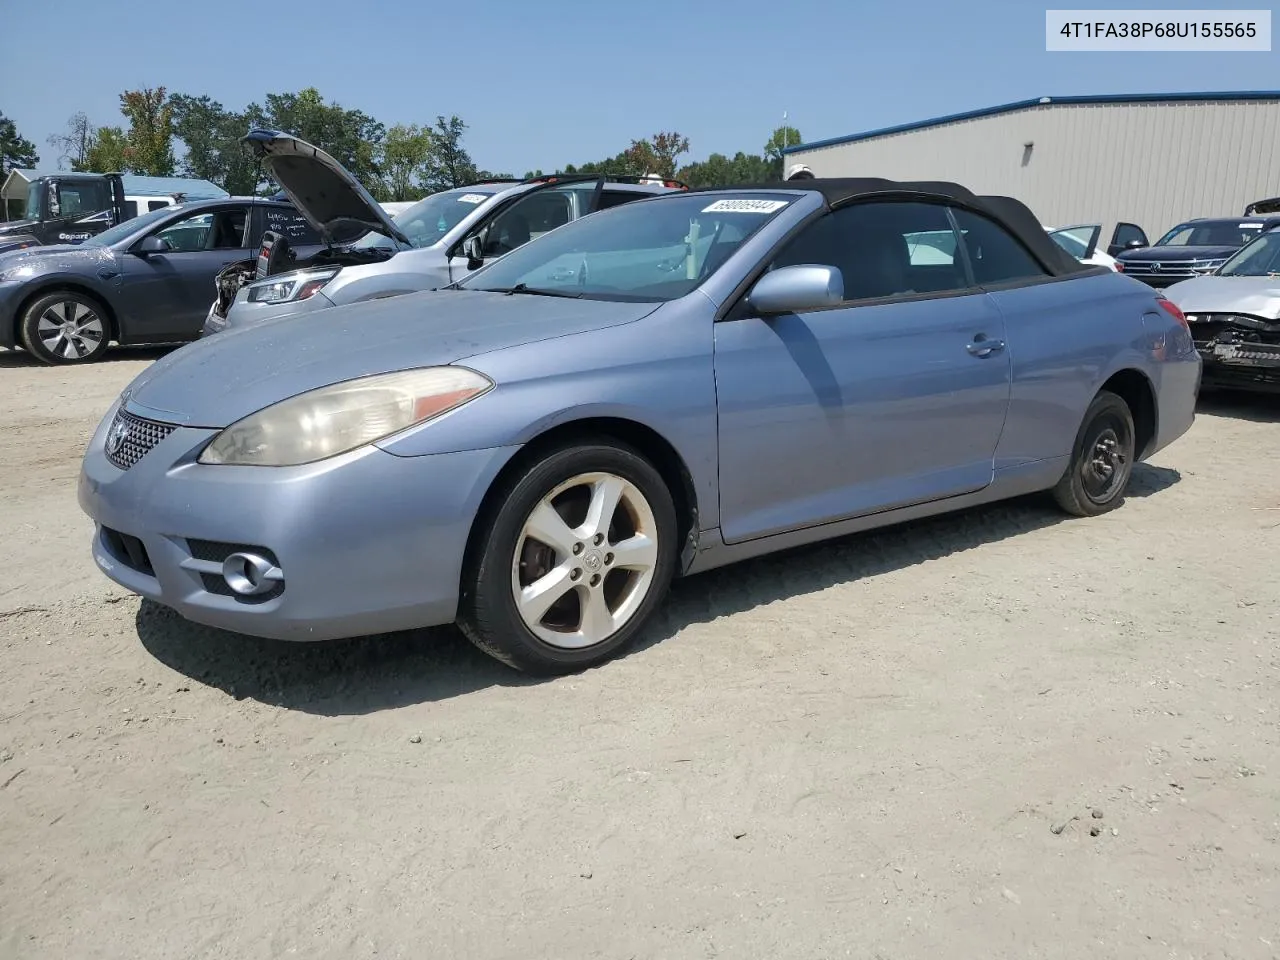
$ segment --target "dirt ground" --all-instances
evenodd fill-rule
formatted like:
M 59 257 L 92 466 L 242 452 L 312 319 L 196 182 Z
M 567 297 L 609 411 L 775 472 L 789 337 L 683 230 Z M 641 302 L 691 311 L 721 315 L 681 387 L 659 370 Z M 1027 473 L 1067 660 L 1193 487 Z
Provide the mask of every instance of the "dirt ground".
M 0 353 L 0 792 L 0 958 L 191 958 L 654 958 L 1272 958 L 1280 956 L 1280 647 L 1277 643 L 1280 400 L 1207 399 L 1193 431 L 1138 472 L 1127 505 L 1101 520 L 1068 520 L 1035 499 L 854 538 L 704 575 L 680 584 L 651 638 L 628 657 L 578 677 L 534 684 L 481 656 L 449 629 L 309 647 L 264 642 L 193 626 L 110 585 L 89 560 L 90 525 L 77 508 L 74 481 L 87 435 L 117 392 L 157 353 L 116 353 L 91 369 L 49 369 Z

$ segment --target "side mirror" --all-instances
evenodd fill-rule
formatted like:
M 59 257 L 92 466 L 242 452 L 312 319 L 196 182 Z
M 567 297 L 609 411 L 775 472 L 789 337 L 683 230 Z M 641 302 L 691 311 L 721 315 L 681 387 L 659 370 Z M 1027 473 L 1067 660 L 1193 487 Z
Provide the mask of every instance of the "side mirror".
M 755 284 L 748 295 L 748 302 L 753 309 L 763 316 L 793 313 L 840 305 L 844 300 L 844 285 L 841 271 L 833 266 L 805 264 L 782 267 L 764 274 Z
M 156 235 L 152 235 L 145 238 L 135 245 L 132 251 L 135 254 L 144 257 L 154 254 L 166 252 L 171 249 L 169 243 L 165 240 Z
M 467 258 L 467 266 L 469 270 L 475 270 L 482 266 L 484 261 L 481 238 L 478 234 L 473 234 L 465 239 L 462 245 L 462 252 Z
M 1141 240 L 1133 239 L 1124 244 L 1124 249 L 1129 250 L 1141 248 L 1148 245 Z

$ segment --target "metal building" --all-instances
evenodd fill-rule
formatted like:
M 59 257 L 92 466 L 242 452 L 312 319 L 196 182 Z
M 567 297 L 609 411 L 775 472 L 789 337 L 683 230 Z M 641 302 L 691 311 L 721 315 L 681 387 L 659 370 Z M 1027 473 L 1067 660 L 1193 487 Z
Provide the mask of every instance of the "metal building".
M 1176 223 L 1198 216 L 1239 216 L 1250 201 L 1280 196 L 1280 91 L 1045 97 L 794 146 L 786 150 L 786 164 L 805 163 L 820 177 L 867 176 L 904 180 L 951 180 L 980 193 L 1010 195 L 1024 201 L 1045 225 L 1127 221 L 1141 225 L 1152 242 Z

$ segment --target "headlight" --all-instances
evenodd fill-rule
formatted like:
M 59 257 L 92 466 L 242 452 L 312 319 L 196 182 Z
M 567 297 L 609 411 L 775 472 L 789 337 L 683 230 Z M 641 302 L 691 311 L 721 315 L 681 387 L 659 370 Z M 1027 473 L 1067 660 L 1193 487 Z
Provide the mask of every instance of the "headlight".
M 305 300 L 311 297 L 335 277 L 341 268 L 335 267 L 300 271 L 286 275 L 278 279 L 262 281 L 249 287 L 248 298 L 249 302 L 275 304 Z
M 361 447 L 436 417 L 492 389 L 493 382 L 477 372 L 461 367 L 443 366 L 364 377 L 316 389 L 269 406 L 223 429 L 198 457 L 201 464 L 289 466 L 315 462 Z

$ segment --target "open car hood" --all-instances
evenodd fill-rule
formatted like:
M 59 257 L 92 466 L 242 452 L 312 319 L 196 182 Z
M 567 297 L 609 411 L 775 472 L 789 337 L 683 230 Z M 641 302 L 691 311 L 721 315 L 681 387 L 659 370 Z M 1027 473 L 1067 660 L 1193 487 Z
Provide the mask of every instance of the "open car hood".
M 308 142 L 279 131 L 254 129 L 241 139 L 241 143 L 249 146 L 306 219 L 332 245 L 351 243 L 371 230 L 390 236 L 410 246 L 410 242 L 363 186 L 333 157 Z

